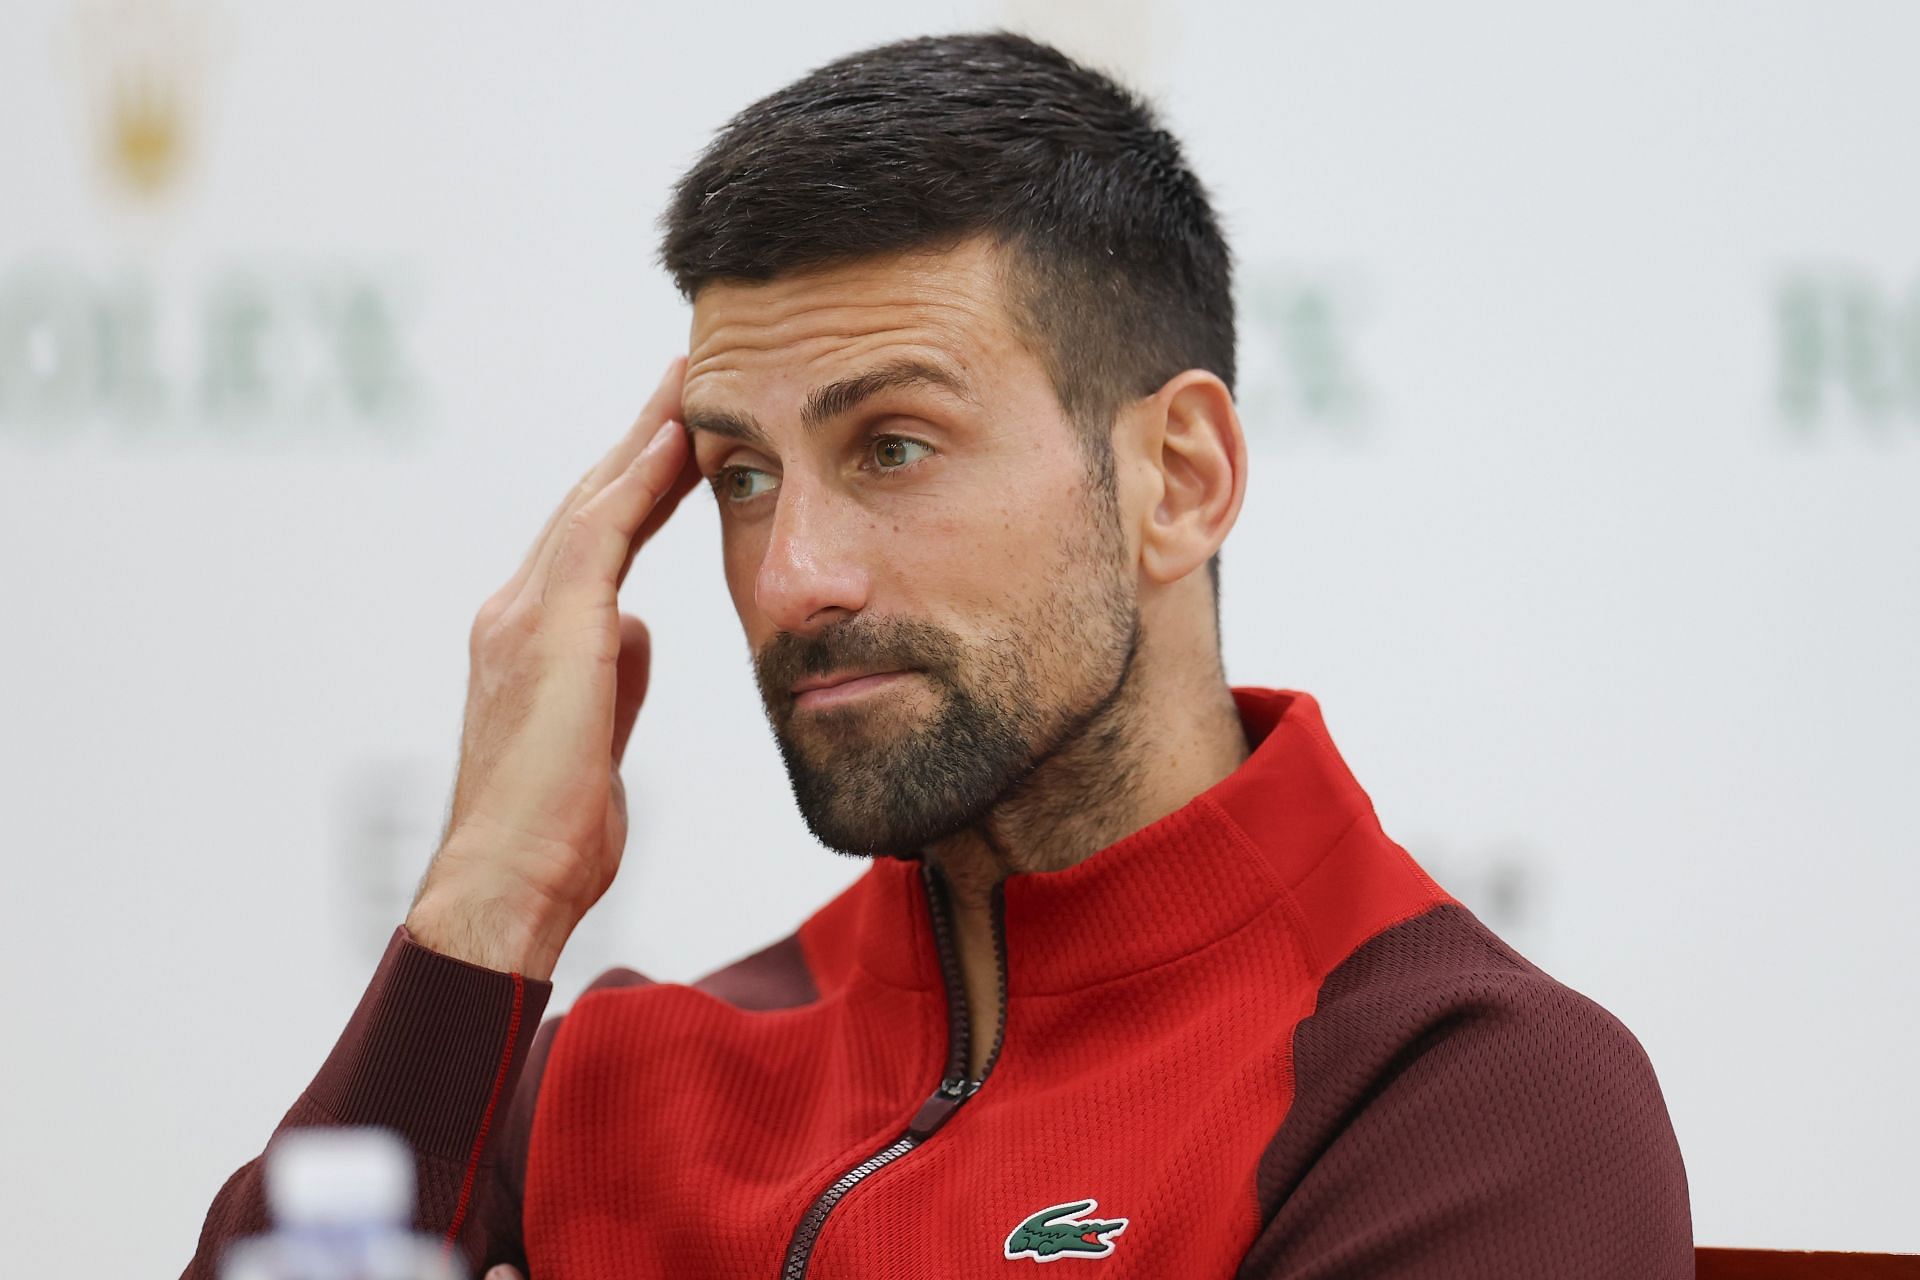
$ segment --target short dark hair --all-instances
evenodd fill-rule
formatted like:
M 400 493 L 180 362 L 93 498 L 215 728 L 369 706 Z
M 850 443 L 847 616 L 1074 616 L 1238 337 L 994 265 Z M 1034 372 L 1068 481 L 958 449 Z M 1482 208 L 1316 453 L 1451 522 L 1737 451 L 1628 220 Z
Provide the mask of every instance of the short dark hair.
M 1103 485 L 1113 485 L 1111 430 L 1117 412 L 1185 368 L 1206 368 L 1234 387 L 1235 340 L 1230 253 L 1200 181 L 1144 99 L 1048 45 L 1002 30 L 907 39 L 869 48 L 828 63 L 734 115 L 675 186 L 665 214 L 660 259 L 687 300 L 713 280 L 765 280 L 792 271 L 881 253 L 940 246 L 983 233 L 1008 252 L 1012 315 L 1045 367 Z M 1218 555 L 1208 563 L 1218 621 Z

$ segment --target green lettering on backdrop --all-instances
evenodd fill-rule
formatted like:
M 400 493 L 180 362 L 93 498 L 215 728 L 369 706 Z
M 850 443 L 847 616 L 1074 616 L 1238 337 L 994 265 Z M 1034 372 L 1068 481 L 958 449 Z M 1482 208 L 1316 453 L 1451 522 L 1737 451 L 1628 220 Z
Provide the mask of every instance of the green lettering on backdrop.
M 353 268 L 228 268 L 194 293 L 164 289 L 139 268 L 98 276 L 59 261 L 35 261 L 0 275 L 0 438 L 53 446 L 93 430 L 113 438 L 250 440 L 317 438 L 397 444 L 414 439 L 420 429 L 420 385 L 406 353 L 406 313 L 394 285 L 374 272 Z
M 1901 296 L 1862 272 L 1827 270 L 1797 272 L 1780 283 L 1775 300 L 1778 372 L 1776 395 L 1781 416 L 1791 427 L 1807 433 L 1824 423 L 1849 422 L 1883 430 L 1900 422 L 1920 423 L 1920 278 Z
M 1352 288 L 1331 278 L 1256 267 L 1242 291 L 1239 310 L 1241 372 L 1236 396 L 1247 431 L 1254 437 L 1293 442 L 1316 441 L 1355 445 L 1365 439 L 1369 424 L 1367 394 L 1357 366 L 1354 344 L 1358 305 Z

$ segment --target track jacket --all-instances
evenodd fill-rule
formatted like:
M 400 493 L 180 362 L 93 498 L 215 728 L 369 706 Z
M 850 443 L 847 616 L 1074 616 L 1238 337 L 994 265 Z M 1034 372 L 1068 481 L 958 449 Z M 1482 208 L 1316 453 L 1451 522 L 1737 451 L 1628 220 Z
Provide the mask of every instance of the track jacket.
M 1376 1280 L 1383 1277 L 1679 1280 L 1694 1274 L 1690 1206 L 1683 1162 L 1655 1075 L 1639 1042 L 1617 1018 L 1517 955 L 1385 836 L 1306 693 L 1235 687 L 1252 754 L 1237 771 L 1175 811 L 1063 871 L 1012 875 L 993 894 L 1004 1009 L 982 1077 L 969 1079 L 967 1014 L 945 885 L 933 866 L 884 857 L 785 938 L 688 986 L 614 969 L 533 1035 L 551 987 L 438 955 L 398 929 L 347 1030 L 281 1126 L 371 1122 L 400 1130 L 419 1157 L 422 1228 L 439 1232 L 475 1266 L 513 1260 L 535 1280 L 873 1280 L 914 1277 L 1015 1277 L 1062 1262 L 1078 1277 Z M 231 1177 L 210 1210 L 188 1277 L 210 1276 L 223 1241 L 264 1227 L 258 1159 Z

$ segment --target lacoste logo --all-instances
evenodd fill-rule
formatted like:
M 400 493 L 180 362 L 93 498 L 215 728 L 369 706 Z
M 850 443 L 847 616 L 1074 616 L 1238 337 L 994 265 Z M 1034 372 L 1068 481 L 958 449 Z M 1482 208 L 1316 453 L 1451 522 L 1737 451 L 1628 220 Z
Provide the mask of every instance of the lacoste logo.
M 1036 1213 L 1014 1228 L 1005 1241 L 1004 1256 L 1008 1259 L 1027 1257 L 1043 1263 L 1067 1257 L 1096 1258 L 1108 1256 L 1114 1247 L 1109 1237 L 1119 1235 L 1129 1224 L 1126 1218 L 1103 1220 L 1085 1219 L 1078 1216 L 1093 1210 L 1097 1204 L 1093 1198 L 1051 1206 Z

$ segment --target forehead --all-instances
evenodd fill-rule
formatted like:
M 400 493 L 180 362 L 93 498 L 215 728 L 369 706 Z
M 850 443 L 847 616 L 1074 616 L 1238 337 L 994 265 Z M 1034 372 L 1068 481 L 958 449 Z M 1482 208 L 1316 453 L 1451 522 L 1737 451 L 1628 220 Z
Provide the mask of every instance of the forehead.
M 767 408 L 797 403 L 813 385 L 885 362 L 918 359 L 949 369 L 972 385 L 1037 367 L 1017 337 L 1004 301 L 1002 258 L 987 242 L 975 239 L 946 250 L 924 250 L 870 257 L 757 282 L 720 281 L 704 286 L 694 301 L 684 398 L 690 409 L 697 404 L 759 402 Z

